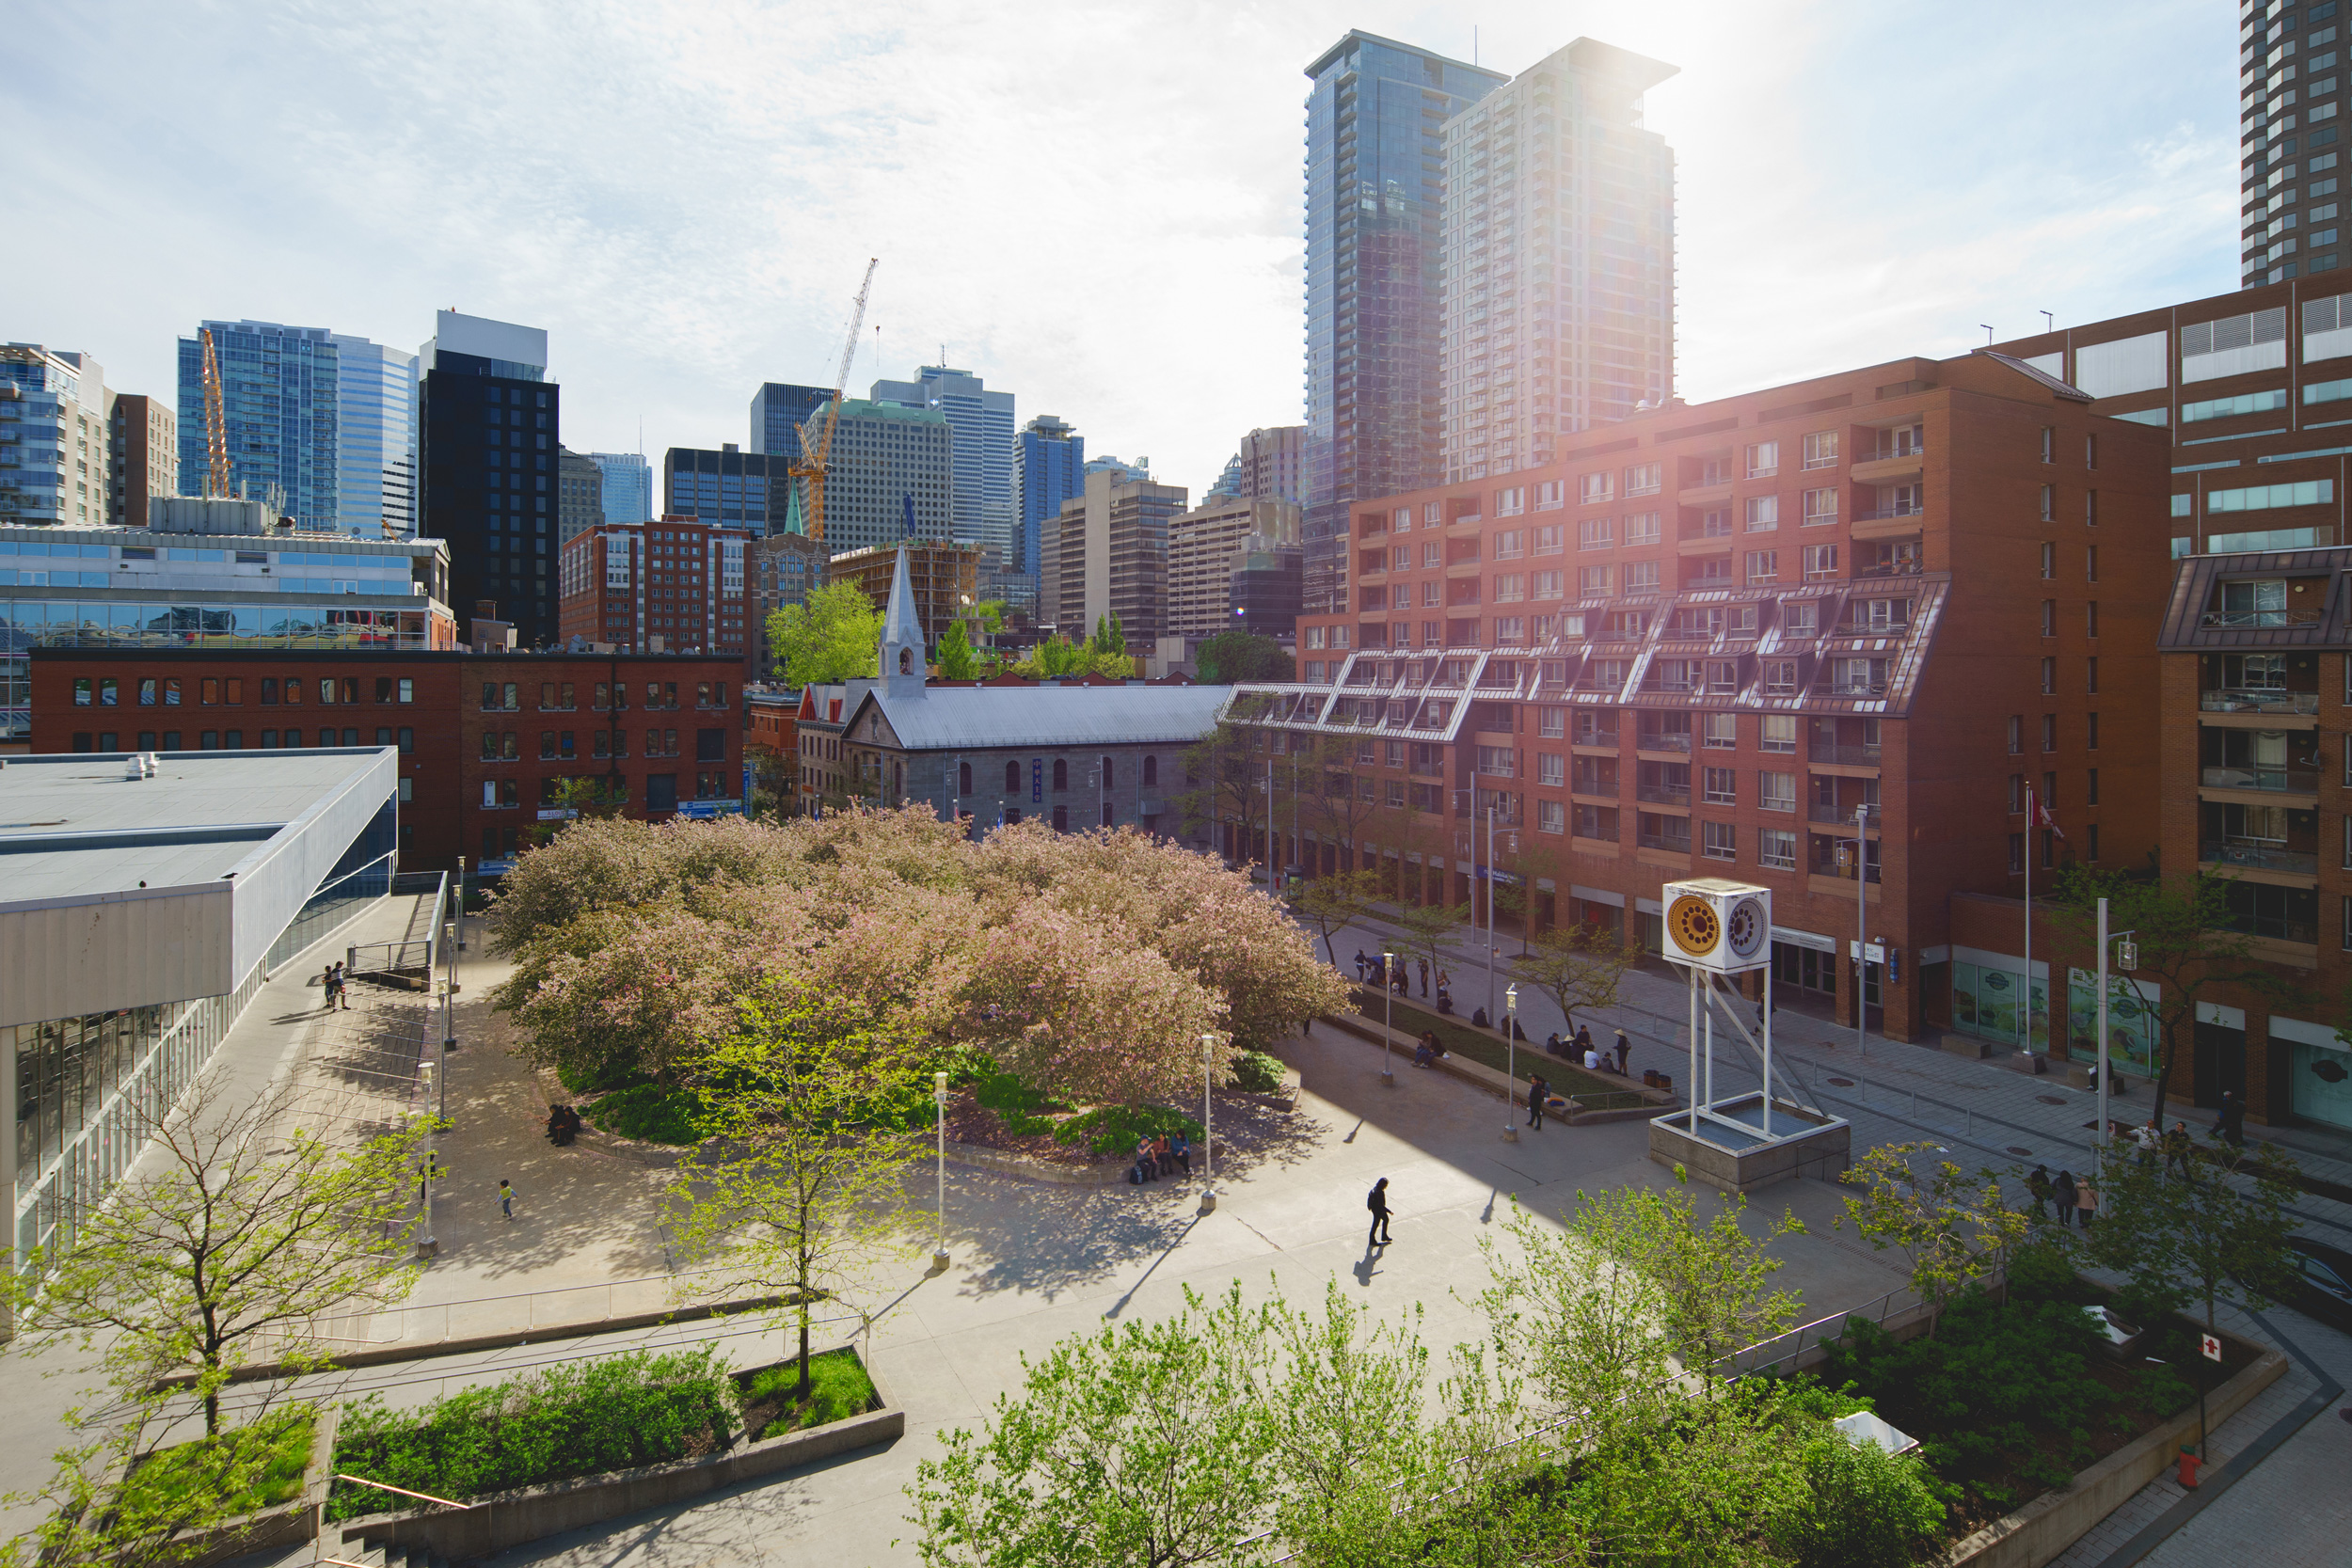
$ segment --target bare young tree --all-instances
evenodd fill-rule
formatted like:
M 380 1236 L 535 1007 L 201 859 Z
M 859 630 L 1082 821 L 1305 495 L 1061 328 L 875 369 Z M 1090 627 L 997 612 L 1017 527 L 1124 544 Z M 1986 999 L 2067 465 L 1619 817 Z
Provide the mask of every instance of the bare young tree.
M 35 1255 L 0 1284 L 19 1327 L 18 1348 L 69 1341 L 100 1348 L 108 1377 L 126 1395 L 163 1380 L 188 1377 L 211 1434 L 220 1430 L 220 1393 L 258 1340 L 270 1338 L 269 1360 L 297 1366 L 326 1366 L 332 1357 L 317 1325 L 329 1317 L 390 1307 L 405 1296 L 416 1277 L 409 1240 L 421 1216 L 409 1195 L 409 1174 L 434 1124 L 426 1117 L 361 1138 L 329 1137 L 303 1129 L 291 1085 L 254 1096 L 215 1073 L 201 1078 L 168 1113 L 142 1117 L 133 1136 L 148 1145 L 137 1164 L 104 1202 L 74 1214 L 69 1243 L 56 1252 Z

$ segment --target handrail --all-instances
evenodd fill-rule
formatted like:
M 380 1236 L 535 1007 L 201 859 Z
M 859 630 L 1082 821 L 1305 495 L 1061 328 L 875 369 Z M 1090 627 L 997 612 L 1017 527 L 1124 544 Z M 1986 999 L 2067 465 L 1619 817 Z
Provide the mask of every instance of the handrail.
M 456 1509 L 469 1510 L 481 1505 L 438 1497 L 349 1474 L 337 1472 L 332 1479 L 348 1481 Z

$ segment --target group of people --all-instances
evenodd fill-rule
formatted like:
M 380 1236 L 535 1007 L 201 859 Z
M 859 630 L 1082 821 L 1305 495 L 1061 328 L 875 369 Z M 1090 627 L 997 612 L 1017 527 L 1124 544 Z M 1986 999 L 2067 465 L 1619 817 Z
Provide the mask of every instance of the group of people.
M 1565 1037 L 1556 1033 L 1548 1037 L 1544 1046 L 1547 1053 L 1581 1065 L 1589 1070 L 1626 1073 L 1630 1046 L 1629 1038 L 1621 1027 L 1616 1031 L 1613 1047 L 1606 1052 L 1597 1047 L 1586 1025 L 1578 1025 L 1572 1037 Z
M 546 1123 L 547 1134 L 550 1142 L 559 1147 L 567 1147 L 573 1143 L 582 1125 L 582 1118 L 573 1106 L 566 1104 L 551 1104 Z
M 1189 1176 L 1189 1140 L 1180 1129 L 1176 1133 L 1139 1137 L 1128 1178 L 1130 1184 L 1142 1184 L 1181 1172 Z
M 1400 958 L 1391 971 L 1385 956 L 1369 956 L 1359 949 L 1354 954 L 1354 963 L 1359 984 L 1381 987 L 1399 995 L 1411 996 L 1411 967 L 1418 966 L 1422 997 L 1431 996 L 1432 966 L 1428 958 L 1420 957 L 1409 963 Z M 1441 968 L 1435 971 L 1436 1005 L 1440 1013 L 1452 1013 L 1453 1007 L 1450 992 L 1451 974 Z
M 2055 1208 L 2058 1224 L 2090 1228 L 2098 1210 L 2098 1193 L 2089 1173 L 2078 1179 L 2071 1171 L 2062 1169 L 2053 1179 L 2044 1164 L 2038 1164 L 2027 1178 L 2026 1184 L 2034 1204 L 2034 1217 L 2038 1220 L 2051 1217 L 2049 1210 Z
M 349 1010 L 347 992 L 347 980 L 344 962 L 338 961 L 328 965 L 322 976 L 322 986 L 324 993 L 324 1010 Z

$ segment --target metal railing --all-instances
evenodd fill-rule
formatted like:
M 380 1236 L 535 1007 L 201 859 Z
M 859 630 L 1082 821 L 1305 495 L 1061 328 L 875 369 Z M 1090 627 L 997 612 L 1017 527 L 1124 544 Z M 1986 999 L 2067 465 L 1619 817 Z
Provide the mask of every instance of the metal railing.
M 2201 693 L 2201 710 L 2208 712 L 2230 712 L 2244 711 L 2290 714 L 2317 714 L 2319 700 L 2317 691 L 2303 692 L 2268 689 L 2207 689 Z
M 1807 820 L 1814 824 L 1851 826 L 1853 819 L 1853 808 L 1813 802 L 1808 807 Z M 1868 802 L 1872 807 L 1875 826 L 1877 802 Z
M 1687 855 L 1692 852 L 1692 840 L 1688 837 L 1676 837 L 1641 832 L 1638 835 L 1638 847 L 1673 852 Z
M 1619 831 L 1616 827 L 1595 824 L 1571 823 L 1571 832 L 1574 837 L 1595 842 L 1619 843 Z
M 1687 806 L 1691 803 L 1691 792 L 1688 786 L 1677 786 L 1655 784 L 1637 785 L 1637 798 L 1640 801 Z
M 1857 579 L 1883 578 L 1916 575 L 1922 572 L 1921 562 L 1891 562 L 1865 566 L 1857 566 L 1853 575 Z
M 1851 521 L 1859 523 L 1917 519 L 1924 516 L 1926 509 L 1921 504 L 1858 511 L 1851 515 Z
M 1578 733 L 1570 738 L 1572 745 L 1616 748 L 1620 745 L 1619 732 L 1613 729 L 1604 730 L 1596 729 Z
M 1692 749 L 1692 738 L 1689 732 L 1645 732 L 1637 733 L 1637 750 L 1678 752 L 1688 753 Z
M 1887 690 L 1887 682 L 1849 682 L 1833 680 L 1826 688 L 1828 694 L 1836 696 L 1883 696 Z
M 1811 749 L 1811 760 L 1847 766 L 1880 766 L 1882 761 L 1882 749 L 1877 746 L 1825 745 L 1817 743 Z
M 2201 769 L 2201 783 L 2209 787 L 2312 794 L 2317 792 L 2319 774 L 2315 771 L 2275 768 L 2226 767 L 2206 767 Z
M 1910 624 L 1906 621 L 1898 621 L 1885 624 L 1864 622 L 1843 622 L 1834 628 L 1833 635 L 1856 638 L 1899 638 L 1907 636 Z
M 2215 864 L 2295 873 L 2316 874 L 2318 856 L 2313 852 L 2249 844 L 2207 843 L 2200 847 L 2200 861 Z

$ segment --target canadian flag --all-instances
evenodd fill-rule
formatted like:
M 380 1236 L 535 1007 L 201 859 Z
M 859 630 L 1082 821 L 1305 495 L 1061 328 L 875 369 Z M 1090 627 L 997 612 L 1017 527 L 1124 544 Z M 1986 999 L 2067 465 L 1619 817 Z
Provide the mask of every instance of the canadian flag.
M 2060 841 L 2065 841 L 2066 836 L 2044 803 L 2037 796 L 2034 790 L 2029 786 L 2026 791 L 2026 816 L 2031 826 L 2048 829 L 2054 832 Z

